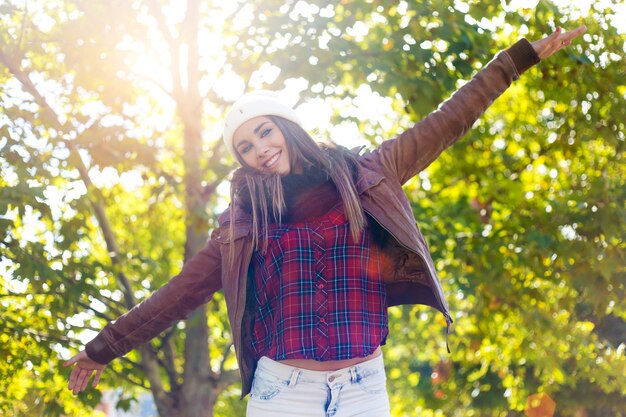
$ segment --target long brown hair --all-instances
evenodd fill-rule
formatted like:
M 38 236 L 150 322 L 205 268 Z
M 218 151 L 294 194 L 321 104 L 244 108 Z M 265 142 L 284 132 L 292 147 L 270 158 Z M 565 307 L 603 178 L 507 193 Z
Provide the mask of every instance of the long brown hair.
M 334 183 L 340 195 L 349 224 L 352 237 L 357 240 L 365 225 L 366 221 L 359 199 L 353 175 L 356 165 L 356 155 L 347 149 L 332 143 L 319 145 L 300 125 L 278 116 L 270 115 L 268 117 L 280 130 L 285 138 L 290 162 L 290 172 L 299 167 L 305 169 L 309 167 L 317 167 L 324 171 Z M 243 167 L 234 172 L 231 184 L 231 206 L 235 205 L 243 198 L 250 198 L 253 221 L 252 230 L 254 248 L 265 252 L 267 246 L 267 229 L 271 219 L 280 223 L 281 217 L 285 210 L 285 198 L 280 177 L 277 173 L 267 174 L 248 167 L 237 152 L 237 158 Z M 235 218 L 234 207 L 230 209 L 230 233 L 233 237 Z M 234 255 L 234 245 L 231 245 L 231 261 Z M 263 245 L 259 241 L 259 235 L 264 236 Z

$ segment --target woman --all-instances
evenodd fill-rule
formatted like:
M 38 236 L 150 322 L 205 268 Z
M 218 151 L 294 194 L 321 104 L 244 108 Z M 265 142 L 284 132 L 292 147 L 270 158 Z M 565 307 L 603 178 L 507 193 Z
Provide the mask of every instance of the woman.
M 381 349 L 387 338 L 387 306 L 419 302 L 437 308 L 445 317 L 449 329 L 451 319 L 426 242 L 418 229 L 401 186 L 433 161 L 447 147 L 460 138 L 493 101 L 528 68 L 561 49 L 586 30 L 583 26 L 565 34 L 559 27 L 553 34 L 532 44 L 523 39 L 499 55 L 433 113 L 395 139 L 383 142 L 375 151 L 359 155 L 343 148 L 317 145 L 303 129 L 296 113 L 269 92 L 250 93 L 238 100 L 225 118 L 224 143 L 242 166 L 233 176 L 230 209 L 220 216 L 220 225 L 212 234 L 207 246 L 187 262 L 180 274 L 131 311 L 105 327 L 82 351 L 65 363 L 73 365 L 68 387 L 77 393 L 85 389 L 93 372 L 95 388 L 107 363 L 146 342 L 211 298 L 214 292 L 223 289 L 242 380 L 242 397 L 251 392 L 247 416 L 389 416 L 389 407 Z

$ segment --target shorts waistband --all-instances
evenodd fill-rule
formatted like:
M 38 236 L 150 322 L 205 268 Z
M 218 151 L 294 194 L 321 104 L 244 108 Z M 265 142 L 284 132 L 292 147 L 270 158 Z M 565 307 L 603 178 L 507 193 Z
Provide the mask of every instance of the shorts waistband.
M 282 379 L 287 380 L 295 378 L 303 378 L 312 382 L 332 382 L 341 379 L 347 379 L 354 378 L 355 375 L 369 369 L 373 369 L 384 370 L 384 362 L 382 353 L 373 358 L 355 365 L 337 370 L 331 371 L 318 371 L 299 368 L 275 361 L 265 356 L 261 357 L 257 365 L 258 370 Z

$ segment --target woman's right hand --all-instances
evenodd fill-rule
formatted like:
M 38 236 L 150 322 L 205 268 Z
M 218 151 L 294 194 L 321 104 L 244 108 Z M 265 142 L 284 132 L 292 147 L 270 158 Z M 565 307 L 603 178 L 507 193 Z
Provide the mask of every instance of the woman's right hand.
M 64 363 L 66 367 L 75 364 L 75 365 L 71 372 L 68 385 L 68 388 L 73 391 L 73 394 L 77 394 L 85 390 L 91 376 L 94 371 L 96 372 L 92 386 L 96 387 L 99 381 L 103 371 L 106 365 L 94 361 L 88 357 L 87 353 L 83 350 Z
M 559 27 L 550 35 L 531 44 L 541 60 L 554 54 L 563 48 L 571 44 L 574 39 L 586 32 L 586 26 L 582 25 L 572 30 L 565 32 Z

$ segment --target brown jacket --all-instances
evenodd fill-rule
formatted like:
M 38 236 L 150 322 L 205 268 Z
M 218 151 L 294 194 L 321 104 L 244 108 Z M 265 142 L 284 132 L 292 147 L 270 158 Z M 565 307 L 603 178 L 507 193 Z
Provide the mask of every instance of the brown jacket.
M 527 41 L 521 40 L 495 58 L 435 111 L 398 137 L 384 142 L 375 150 L 358 157 L 357 184 L 361 204 L 369 219 L 383 231 L 384 263 L 389 305 L 408 304 L 426 304 L 442 312 L 449 326 L 452 321 L 426 241 L 417 226 L 408 200 L 401 186 L 434 161 L 441 152 L 460 138 L 495 99 L 505 91 L 520 74 L 539 60 L 532 47 Z M 185 264 L 181 272 L 151 296 L 114 322 L 108 324 L 86 347 L 87 355 L 97 362 L 106 363 L 156 336 L 176 321 L 187 317 L 195 308 L 209 301 L 215 292 L 223 289 L 242 381 L 242 398 L 250 391 L 253 374 L 256 364 L 251 353 L 249 309 L 246 309 L 247 280 L 250 261 L 253 252 L 250 215 L 238 207 L 234 207 L 236 220 L 233 237 L 228 230 L 230 221 L 228 211 L 220 216 L 219 227 L 213 231 L 207 245 Z M 229 245 L 235 245 L 234 252 L 237 257 L 233 263 L 228 263 Z

